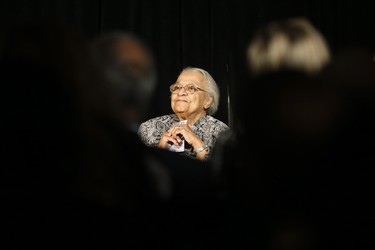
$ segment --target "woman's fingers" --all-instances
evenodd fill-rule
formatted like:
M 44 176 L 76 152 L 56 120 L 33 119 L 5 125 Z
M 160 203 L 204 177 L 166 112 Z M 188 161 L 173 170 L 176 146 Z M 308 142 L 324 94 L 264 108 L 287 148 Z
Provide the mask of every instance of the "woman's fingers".
M 164 133 L 163 132 L 162 140 L 163 140 L 167 143 L 172 143 L 177 146 L 181 145 L 182 140 L 181 139 L 180 137 L 175 134 L 175 130 L 171 128 Z
M 168 142 L 172 142 L 173 144 L 178 146 L 181 145 L 181 139 L 177 136 L 178 137 L 172 136 L 168 136 L 167 138 Z

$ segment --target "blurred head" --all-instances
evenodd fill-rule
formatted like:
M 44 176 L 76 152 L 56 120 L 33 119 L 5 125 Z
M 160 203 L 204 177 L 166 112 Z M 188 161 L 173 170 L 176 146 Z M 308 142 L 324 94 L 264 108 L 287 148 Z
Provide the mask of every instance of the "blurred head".
M 109 93 L 109 85 L 93 62 L 88 40 L 80 33 L 58 23 L 49 22 L 35 23 L 21 23 L 10 24 L 2 29 L 0 36 L 0 64 L 2 91 L 0 91 L 1 117 L 1 126 L 5 132 L 1 136 L 1 141 L 6 147 L 6 155 L 11 163 L 5 166 L 10 188 L 25 194 L 18 200 L 22 203 L 32 200 L 42 216 L 46 215 L 44 208 L 50 210 L 57 214 L 53 207 L 65 210 L 66 206 L 51 206 L 53 200 L 62 201 L 66 199 L 73 200 L 70 194 L 101 205 L 133 206 L 149 197 L 142 191 L 148 188 L 148 179 L 142 160 L 142 145 L 138 137 L 119 128 L 117 117 L 113 117 L 112 108 L 109 103 L 113 95 L 113 88 Z M 32 215 L 39 219 L 35 213 Z
M 329 48 L 326 41 L 320 32 L 305 18 L 292 18 L 286 20 L 274 21 L 270 23 L 257 32 L 248 46 L 247 53 L 247 57 L 251 73 L 255 76 L 265 73 L 283 70 L 290 70 L 303 72 L 312 75 L 320 72 L 330 61 L 331 56 Z
M 103 34 L 94 40 L 92 44 L 92 50 L 95 58 L 99 66 L 103 70 L 113 92 L 113 103 L 116 109 L 120 108 L 121 112 L 126 111 L 125 116 L 129 123 L 141 121 L 148 110 L 150 102 L 153 96 L 156 85 L 157 76 L 154 59 L 152 54 L 148 47 L 139 38 L 132 34 L 123 32 L 110 32 L 112 33 Z
M 177 114 L 183 114 L 187 116 L 194 114 L 206 114 L 213 115 L 217 111 L 219 103 L 219 89 L 215 81 L 209 73 L 203 69 L 191 67 L 184 68 L 171 88 L 171 106 L 173 111 Z

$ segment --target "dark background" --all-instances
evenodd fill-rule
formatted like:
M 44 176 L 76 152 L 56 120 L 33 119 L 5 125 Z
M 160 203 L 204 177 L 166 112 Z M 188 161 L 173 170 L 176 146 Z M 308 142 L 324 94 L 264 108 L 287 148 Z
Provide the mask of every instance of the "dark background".
M 232 104 L 236 102 L 241 104 L 247 100 L 236 100 L 236 90 L 240 88 L 246 76 L 245 49 L 254 31 L 262 24 L 275 19 L 294 16 L 304 16 L 310 19 L 313 23 L 325 36 L 334 55 L 347 48 L 360 46 L 374 52 L 375 24 L 375 1 L 349 0 L 251 0 L 132 0 L 9 0 L 0 2 L 0 15 L 4 22 L 33 19 L 44 20 L 58 20 L 78 30 L 91 39 L 103 32 L 116 29 L 134 32 L 142 38 L 152 49 L 156 57 L 159 76 L 159 84 L 158 95 L 152 110 L 151 116 L 171 113 L 168 86 L 173 83 L 183 67 L 192 66 L 203 68 L 210 72 L 221 88 L 221 102 L 216 117 L 232 126 L 233 118 Z

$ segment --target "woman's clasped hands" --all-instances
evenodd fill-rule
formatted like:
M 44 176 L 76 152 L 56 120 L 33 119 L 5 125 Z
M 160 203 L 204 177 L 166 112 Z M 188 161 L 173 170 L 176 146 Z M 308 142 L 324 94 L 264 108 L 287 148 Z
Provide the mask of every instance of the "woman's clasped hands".
M 177 124 L 172 126 L 162 134 L 162 136 L 158 146 L 159 148 L 168 149 L 171 147 L 179 148 L 183 146 L 184 143 L 190 144 L 194 149 L 204 145 L 204 143 L 195 133 L 189 125 L 190 124 L 186 123 L 184 124 Z

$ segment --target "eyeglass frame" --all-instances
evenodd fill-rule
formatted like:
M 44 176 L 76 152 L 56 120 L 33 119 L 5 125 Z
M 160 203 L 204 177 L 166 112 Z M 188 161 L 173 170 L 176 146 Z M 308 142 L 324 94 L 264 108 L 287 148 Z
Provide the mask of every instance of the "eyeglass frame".
M 169 86 L 169 88 L 171 93 L 177 93 L 183 89 L 184 89 L 187 94 L 193 94 L 197 92 L 199 90 L 204 92 L 208 92 L 207 93 L 209 92 L 205 90 L 192 84 L 188 84 L 184 86 L 176 83 L 175 83 Z M 172 87 L 174 86 L 178 86 L 182 87 L 180 89 L 176 91 L 172 91 Z M 194 87 L 194 91 L 191 93 L 188 92 L 186 88 L 188 87 Z

